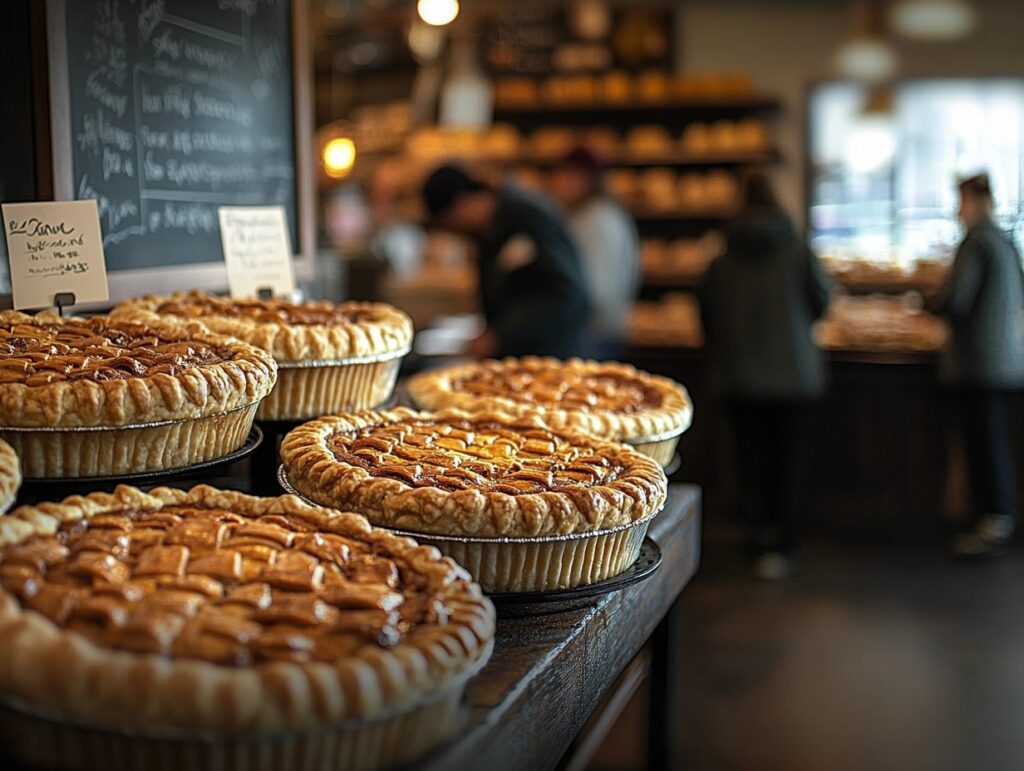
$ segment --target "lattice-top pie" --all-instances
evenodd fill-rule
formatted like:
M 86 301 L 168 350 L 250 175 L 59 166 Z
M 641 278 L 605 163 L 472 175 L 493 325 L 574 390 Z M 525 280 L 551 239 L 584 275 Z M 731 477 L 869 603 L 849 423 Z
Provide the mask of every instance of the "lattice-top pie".
M 247 343 L 214 334 L 195 324 L 157 325 L 112 320 L 105 317 L 63 319 L 51 312 L 32 316 L 13 311 L 0 312 L 0 435 L 18 451 L 27 476 L 81 476 L 167 469 L 222 455 L 238 447 L 246 439 L 257 404 L 270 392 L 276 380 L 276 367 L 270 355 Z
M 454 407 L 470 410 L 494 409 L 516 414 L 539 413 L 552 428 L 568 427 L 635 444 L 657 444 L 662 437 L 671 437 L 673 450 L 677 436 L 690 426 L 692 408 L 686 389 L 671 380 L 643 372 L 625 364 L 574 359 L 563 362 L 552 358 L 525 357 L 467 363 L 424 373 L 410 379 L 409 392 L 418 406 L 427 409 Z
M 548 429 L 537 418 L 519 418 L 501 413 L 470 413 L 454 410 L 431 414 L 398 409 L 387 412 L 365 412 L 323 418 L 300 426 L 286 437 L 280 450 L 290 484 L 316 502 L 357 510 L 375 523 L 421 533 L 517 537 L 584 532 L 610 528 L 646 518 L 661 509 L 666 493 L 666 479 L 658 464 L 627 447 L 570 431 Z
M 338 359 L 390 353 L 408 348 L 412 338 L 411 322 L 405 314 L 390 306 L 378 303 L 348 302 L 339 304 L 317 301 L 296 303 L 283 300 L 240 300 L 193 292 L 162 297 L 150 296 L 121 303 L 114 315 L 137 314 L 199 321 L 215 332 L 230 334 L 267 350 L 281 363 L 323 359 Z
M 181 728 L 231 731 L 305 728 L 350 718 L 373 719 L 417 705 L 478 665 L 487 654 L 493 633 L 493 609 L 463 570 L 431 548 L 372 529 L 362 517 L 312 507 L 292 497 L 260 499 L 200 486 L 189 492 L 161 488 L 148 494 L 123 486 L 112 495 L 98 494 L 16 511 L 0 523 L 0 690 L 78 722 L 127 728 Z
M 116 308 L 112 316 L 149 322 L 169 319 L 199 321 L 212 332 L 231 335 L 271 352 L 281 369 L 278 386 L 260 410 L 261 419 L 286 419 L 316 416 L 334 411 L 378 406 L 389 397 L 397 374 L 397 362 L 411 346 L 413 331 L 410 319 L 402 312 L 386 304 L 359 302 L 333 303 L 316 301 L 296 303 L 283 300 L 240 300 L 193 292 L 162 297 L 150 296 L 124 302 Z

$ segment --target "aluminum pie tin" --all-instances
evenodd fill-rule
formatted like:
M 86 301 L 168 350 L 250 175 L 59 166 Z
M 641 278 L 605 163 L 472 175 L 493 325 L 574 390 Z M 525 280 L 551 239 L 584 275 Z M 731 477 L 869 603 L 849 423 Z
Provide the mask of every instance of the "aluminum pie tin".
M 159 421 L 111 426 L 32 427 L 0 426 L 0 433 L 6 432 L 19 433 L 65 433 L 100 432 L 110 432 L 156 428 L 173 425 L 181 425 L 192 422 L 228 416 L 257 406 L 260 402 L 253 402 L 227 411 L 181 419 L 169 419 Z
M 410 345 L 398 350 L 379 354 L 333 359 L 320 359 L 289 362 L 277 361 L 278 369 L 302 369 L 353 365 L 384 362 L 403 357 L 411 352 L 413 346 Z
M 662 441 L 679 437 L 688 430 L 692 421 L 689 419 L 680 426 L 658 433 L 644 436 L 624 438 L 619 440 L 626 444 L 633 445 L 651 443 Z

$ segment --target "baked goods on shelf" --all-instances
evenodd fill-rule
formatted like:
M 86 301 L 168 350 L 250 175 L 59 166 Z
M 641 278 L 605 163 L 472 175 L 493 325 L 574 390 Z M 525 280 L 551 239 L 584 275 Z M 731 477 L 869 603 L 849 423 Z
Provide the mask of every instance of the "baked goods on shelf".
M 815 337 L 823 347 L 831 349 L 876 352 L 926 352 L 940 350 L 946 341 L 948 332 L 945 324 L 940 318 L 920 309 L 919 303 L 910 298 L 877 295 L 861 297 L 838 297 L 831 304 L 827 316 L 816 325 Z
M 933 292 L 940 287 L 948 271 L 948 263 L 942 260 L 917 260 L 910 263 L 901 263 L 856 257 L 826 257 L 822 259 L 826 268 L 840 286 L 854 293 L 878 293 L 901 294 L 908 291 Z
M 628 332 L 628 343 L 637 346 L 699 348 L 703 343 L 703 333 L 698 304 L 693 295 L 682 292 L 670 292 L 662 296 L 657 302 L 647 301 L 636 302 L 631 311 Z
M 6 512 L 15 501 L 22 479 L 19 458 L 11 446 L 0 439 L 0 513 Z
M 636 126 L 629 131 L 626 138 L 626 150 L 630 155 L 640 158 L 666 158 L 672 155 L 675 148 L 673 139 L 665 127 L 654 124 Z
M 436 545 L 469 570 L 485 589 L 492 591 L 531 591 L 589 584 L 618 574 L 635 561 L 648 521 L 662 508 L 668 483 L 657 462 L 623 445 L 569 430 L 548 428 L 540 415 L 515 416 L 501 411 L 464 412 L 457 409 L 428 413 L 403 409 L 345 414 L 313 420 L 290 432 L 282 444 L 281 457 L 289 485 L 316 503 L 359 511 L 375 524 L 407 532 Z
M 160 488 L 148 494 L 129 487 L 15 511 L 0 524 L 0 690 L 20 721 L 18 738 L 8 747 L 36 765 L 99 769 L 133 756 L 139 769 L 158 751 L 162 768 L 234 769 L 265 768 L 269 757 L 275 769 L 308 768 L 309 757 L 318 757 L 324 767 L 377 768 L 406 764 L 452 733 L 463 684 L 488 657 L 494 630 L 494 609 L 465 571 L 433 549 L 370 527 L 364 517 L 310 506 L 294 497 L 256 498 L 203 486 L 187 491 Z
M 300 419 L 347 409 L 361 409 L 379 406 L 391 396 L 402 357 L 409 351 L 413 334 L 411 322 L 405 313 L 385 304 L 357 302 L 335 303 L 312 301 L 297 303 L 282 300 L 236 300 L 195 292 L 162 297 L 148 296 L 120 304 L 111 316 L 153 323 L 168 319 L 199 321 L 213 332 L 228 334 L 269 351 L 279 365 L 278 384 L 260 406 L 257 417 L 266 420 Z
M 702 277 L 712 260 L 721 254 L 725 245 L 724 235 L 719 230 L 710 230 L 698 238 L 679 238 L 670 242 L 660 239 L 644 239 L 641 243 L 641 263 L 645 280 L 657 283 L 696 283 Z
M 463 363 L 418 374 L 410 379 L 408 390 L 417 407 L 434 410 L 451 407 L 474 411 L 499 411 L 517 415 L 539 414 L 550 428 L 581 430 L 603 438 L 626 442 L 665 465 L 670 462 L 681 434 L 689 427 L 692 417 L 692 406 L 686 389 L 674 381 L 644 372 L 626 364 L 572 359 L 564 361 L 546 357 L 525 357 Z
M 256 408 L 276 382 L 276 367 L 270 355 L 250 344 L 214 334 L 195 324 L 142 323 L 104 317 L 64 319 L 50 312 L 32 316 L 13 311 L 0 312 L 0 436 L 17 451 L 26 477 L 90 477 L 170 470 L 225 456 L 242 445 L 249 433 Z

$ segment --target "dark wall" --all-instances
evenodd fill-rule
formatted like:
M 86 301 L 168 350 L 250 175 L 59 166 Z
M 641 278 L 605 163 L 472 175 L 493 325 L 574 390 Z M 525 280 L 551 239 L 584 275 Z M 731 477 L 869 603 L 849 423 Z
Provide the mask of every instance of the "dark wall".
M 35 165 L 35 129 L 32 75 L 33 59 L 30 45 L 31 37 L 30 0 L 6 0 L 0 4 L 0 71 L 3 75 L 3 84 L 0 88 L 0 201 L 32 200 L 36 194 Z

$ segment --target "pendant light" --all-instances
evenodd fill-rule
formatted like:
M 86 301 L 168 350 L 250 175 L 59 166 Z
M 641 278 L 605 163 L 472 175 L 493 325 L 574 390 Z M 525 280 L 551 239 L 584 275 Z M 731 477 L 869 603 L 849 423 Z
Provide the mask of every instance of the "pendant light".
M 889 14 L 890 25 L 895 32 L 904 37 L 913 39 L 937 41 L 958 39 L 967 35 L 975 28 L 976 16 L 974 7 L 965 0 L 899 0 L 892 8 Z
M 896 71 L 897 63 L 896 55 L 885 34 L 885 20 L 882 4 L 876 0 L 859 0 L 854 4 L 850 35 L 837 52 L 835 60 L 835 67 L 841 75 L 868 82 L 879 82 L 891 78 Z

